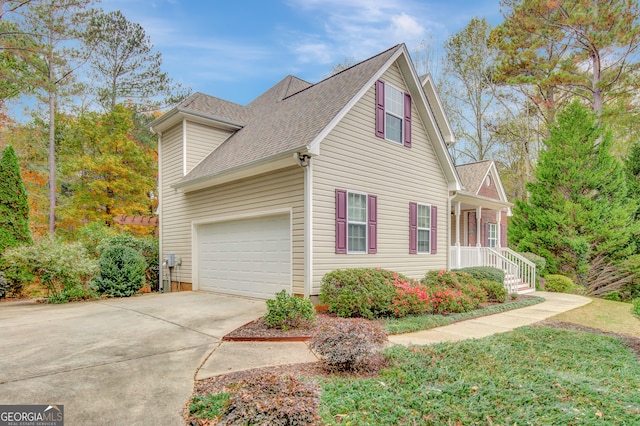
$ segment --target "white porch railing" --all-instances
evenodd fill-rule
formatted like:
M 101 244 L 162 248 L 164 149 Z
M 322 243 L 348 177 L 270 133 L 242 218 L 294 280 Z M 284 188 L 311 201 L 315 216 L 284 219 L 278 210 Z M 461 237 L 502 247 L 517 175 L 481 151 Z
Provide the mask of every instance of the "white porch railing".
M 530 287 L 535 288 L 535 265 L 531 262 L 512 250 L 505 248 L 474 247 L 452 246 L 450 252 L 450 261 L 452 269 L 480 266 L 493 267 L 505 271 L 505 280 L 504 284 L 510 294 L 519 292 L 518 283 L 526 283 Z

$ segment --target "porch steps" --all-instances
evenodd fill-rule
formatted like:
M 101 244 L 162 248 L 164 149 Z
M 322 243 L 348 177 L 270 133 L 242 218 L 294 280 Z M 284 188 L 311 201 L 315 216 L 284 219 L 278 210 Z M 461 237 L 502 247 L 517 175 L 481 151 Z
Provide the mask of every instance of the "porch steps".
M 518 294 L 526 294 L 535 292 L 535 287 L 531 287 L 530 284 L 522 281 L 516 276 L 512 274 L 505 274 L 505 279 L 504 281 L 505 287 L 510 288 L 515 285 L 518 289 Z

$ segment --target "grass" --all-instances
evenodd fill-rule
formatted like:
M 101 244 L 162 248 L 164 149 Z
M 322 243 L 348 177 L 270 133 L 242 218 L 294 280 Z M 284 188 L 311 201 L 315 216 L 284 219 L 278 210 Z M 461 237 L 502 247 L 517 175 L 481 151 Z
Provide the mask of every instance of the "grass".
M 420 347 L 393 347 L 387 350 L 393 365 L 377 377 L 368 379 L 332 378 L 324 381 L 321 404 L 321 415 L 324 423 L 370 425 L 389 424 L 546 424 L 634 424 L 640 417 L 640 400 L 636 397 L 640 385 L 640 365 L 636 355 L 618 338 L 546 327 L 524 327 L 510 332 L 482 339 Z
M 226 403 L 228 402 L 230 395 L 227 393 L 219 393 L 219 394 L 199 396 L 194 396 L 189 406 L 189 414 L 197 418 L 208 419 L 213 419 L 219 416 Z
M 458 313 L 446 315 L 412 315 L 401 318 L 392 318 L 383 320 L 383 327 L 388 334 L 399 334 L 424 330 L 451 324 L 458 321 L 470 319 L 493 314 L 521 308 L 543 302 L 545 298 L 537 297 L 530 297 L 518 301 L 495 305 L 490 306 L 485 308 L 463 313 Z
M 591 303 L 579 308 L 554 316 L 553 320 L 563 321 L 590 327 L 610 332 L 620 333 L 638 337 L 640 337 L 640 319 L 632 314 L 632 304 L 605 300 L 603 299 L 593 298 Z

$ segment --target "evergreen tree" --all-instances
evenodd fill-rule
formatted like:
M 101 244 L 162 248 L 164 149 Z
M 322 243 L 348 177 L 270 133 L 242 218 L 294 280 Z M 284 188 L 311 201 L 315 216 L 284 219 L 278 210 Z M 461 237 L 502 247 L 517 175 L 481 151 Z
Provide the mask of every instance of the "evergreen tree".
M 4 149 L 0 163 L 0 255 L 6 248 L 25 243 L 31 243 L 32 239 L 29 227 L 29 208 L 26 191 L 21 177 L 18 160 L 12 145 Z
M 545 142 L 547 150 L 541 152 L 536 172 L 536 181 L 527 185 L 530 195 L 528 202 L 517 201 L 509 236 L 521 251 L 531 251 L 547 258 L 547 267 L 550 273 L 562 273 L 573 277 L 586 286 L 591 294 L 598 295 L 606 294 L 614 285 L 623 285 L 633 278 L 626 263 L 635 252 L 633 237 L 638 227 L 634 221 L 635 205 L 628 199 L 625 175 L 620 164 L 610 153 L 612 141 L 611 134 L 599 125 L 597 115 L 574 101 L 565 110 L 558 114 L 557 123 L 551 129 L 549 138 Z
M 635 218 L 636 220 L 640 219 L 640 143 L 637 142 L 631 146 L 628 156 L 625 161 L 625 171 L 627 178 L 628 196 L 635 201 L 637 208 L 635 214 Z

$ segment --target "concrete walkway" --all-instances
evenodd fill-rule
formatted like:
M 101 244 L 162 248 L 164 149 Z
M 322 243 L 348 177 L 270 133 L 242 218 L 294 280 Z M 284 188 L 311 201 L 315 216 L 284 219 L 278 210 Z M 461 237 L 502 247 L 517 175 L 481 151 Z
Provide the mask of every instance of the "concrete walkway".
M 457 341 L 475 338 L 483 338 L 494 334 L 507 332 L 519 327 L 533 324 L 559 314 L 587 304 L 591 302 L 589 298 L 576 295 L 546 292 L 536 292 L 532 295 L 546 298 L 544 302 L 527 307 L 459 322 L 450 325 L 417 332 L 389 336 L 389 340 L 394 344 L 411 345 L 424 345 L 448 341 Z
M 559 293 L 537 292 L 532 294 L 545 298 L 544 302 L 531 306 L 506 312 L 459 322 L 450 325 L 413 333 L 388 336 L 392 344 L 412 345 L 423 345 L 449 341 L 457 341 L 474 338 L 482 338 L 493 334 L 507 332 L 519 327 L 532 324 L 590 303 L 590 299 L 585 297 Z M 232 372 L 255 368 L 316 361 L 317 359 L 304 342 L 229 342 L 223 341 L 211 354 L 196 375 L 196 381 Z

